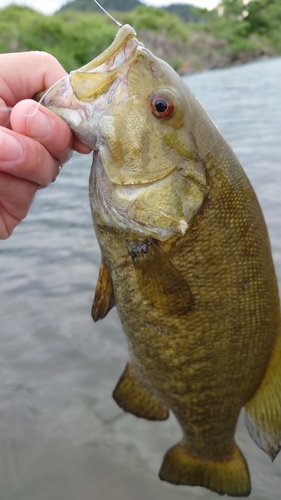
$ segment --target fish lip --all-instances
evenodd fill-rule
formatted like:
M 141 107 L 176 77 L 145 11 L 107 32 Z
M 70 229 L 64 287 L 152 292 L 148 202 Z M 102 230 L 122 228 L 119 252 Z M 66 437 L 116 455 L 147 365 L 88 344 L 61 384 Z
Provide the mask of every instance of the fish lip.
M 128 40 L 132 38 L 136 38 L 136 32 L 130 25 L 126 24 L 119 29 L 115 38 L 111 45 L 106 49 L 99 55 L 90 62 L 78 69 L 70 72 L 70 74 L 62 78 L 56 82 L 49 88 L 44 92 L 39 101 L 40 104 L 44 104 L 44 99 L 55 89 L 61 84 L 69 80 L 71 84 L 71 78 L 72 74 L 79 72 L 90 72 L 101 66 L 109 60 L 117 52 L 121 50 L 123 46 Z M 136 40 L 138 46 L 144 45 Z
M 163 176 L 147 182 L 139 183 L 118 183 L 111 181 L 107 173 L 106 174 L 107 177 L 110 183 L 114 189 L 122 189 L 120 188 L 128 189 L 132 188 L 136 189 L 145 188 L 153 185 L 157 183 L 162 181 L 178 170 L 176 166 L 174 168 Z M 93 148 L 93 152 L 94 162 L 96 163 L 100 157 L 100 150 L 96 146 L 94 147 Z
M 130 25 L 126 24 L 119 29 L 115 38 L 111 45 L 89 63 L 88 63 L 80 68 L 79 71 L 86 72 L 91 71 L 97 68 L 108 61 L 114 54 L 120 50 L 128 39 L 132 38 L 136 38 L 136 31 Z
M 110 181 L 113 186 L 117 188 L 136 188 L 136 189 L 144 187 L 148 187 L 163 180 L 168 177 L 174 172 L 178 169 L 176 167 L 170 171 L 163 176 L 154 180 L 148 181 L 149 182 L 137 183 L 126 183 L 118 184 Z
M 46 105 L 44 101 L 46 97 L 49 97 L 49 93 L 50 95 L 55 88 L 55 91 L 57 87 L 61 84 L 62 84 L 68 79 L 69 75 L 66 75 L 66 76 L 57 81 L 46 90 L 44 91 L 43 96 L 42 94 L 39 101 L 38 99 L 38 103 L 43 105 L 44 106 Z
M 108 92 L 111 92 L 112 84 L 117 80 L 125 80 L 125 77 L 134 61 L 137 50 L 145 46 L 137 40 L 135 30 L 129 25 L 124 25 L 118 32 L 115 39 L 109 47 L 102 53 L 85 66 L 71 72 L 56 83 L 44 93 L 44 94 L 39 102 L 60 116 L 69 126 L 81 141 L 93 148 L 95 147 L 96 139 L 91 132 L 87 122 L 93 124 L 93 120 L 97 120 L 101 109 L 107 104 Z M 124 94 L 128 90 L 124 84 Z

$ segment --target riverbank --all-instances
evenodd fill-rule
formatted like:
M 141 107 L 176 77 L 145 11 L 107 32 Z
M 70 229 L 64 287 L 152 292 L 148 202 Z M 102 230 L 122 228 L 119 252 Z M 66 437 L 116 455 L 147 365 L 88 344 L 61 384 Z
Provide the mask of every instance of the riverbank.
M 234 53 L 228 45 L 227 40 L 218 40 L 210 34 L 205 31 L 201 30 L 191 32 L 187 44 L 177 40 L 167 40 L 164 36 L 158 35 L 147 30 L 141 30 L 138 34 L 138 38 L 158 57 L 167 60 L 176 70 L 181 75 L 192 74 L 198 72 L 220 68 L 229 67 L 246 63 L 260 59 L 273 57 L 277 55 L 272 47 L 257 43 L 257 48 L 236 53 Z
M 281 53 L 281 29 L 270 28 L 270 20 L 267 19 L 267 29 L 263 31 L 253 27 L 250 22 L 221 16 L 214 12 L 204 12 L 200 8 L 200 22 L 187 22 L 175 15 L 162 9 L 142 5 L 129 12 L 111 12 L 123 24 L 129 24 L 135 28 L 139 40 L 156 55 L 165 60 L 180 74 L 187 74 L 240 64 L 262 58 L 275 56 Z M 40 50 L 48 52 L 55 56 L 68 72 L 86 64 L 108 47 L 116 35 L 117 27 L 109 17 L 98 13 L 66 10 L 47 16 L 27 7 L 12 5 L 0 10 L 0 53 Z M 276 15 L 276 23 L 280 19 Z

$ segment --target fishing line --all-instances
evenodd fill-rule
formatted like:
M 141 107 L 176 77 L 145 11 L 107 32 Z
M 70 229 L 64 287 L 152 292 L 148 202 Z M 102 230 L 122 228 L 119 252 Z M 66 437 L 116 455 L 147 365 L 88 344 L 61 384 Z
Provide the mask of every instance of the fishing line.
M 118 21 L 112 16 L 99 4 L 97 0 L 94 0 L 95 2 L 102 11 L 104 11 L 104 13 L 110 17 L 119 27 L 122 27 L 122 24 Z
M 13 108 L 14 107 L 6 106 L 0 106 L 0 112 L 3 111 L 9 111 L 11 112 Z
M 24 114 L 21 116 L 30 117 L 34 117 L 37 112 L 40 104 L 45 96 L 52 88 L 55 84 L 54 85 L 50 87 L 47 91 L 43 93 L 43 95 L 40 99 L 36 104 L 32 113 Z M 122 24 L 118 21 L 111 15 L 107 12 L 103 6 L 101 6 L 97 0 L 94 0 L 98 7 L 110 18 L 116 23 L 118 27 L 122 28 Z M 0 106 L 0 114 L 2 110 L 3 111 L 6 111 L 11 112 L 13 108 L 14 107 L 6 106 Z M 36 102 L 37 98 L 35 101 Z
M 39 103 L 34 102 L 35 106 L 33 111 L 31 112 L 33 113 L 22 113 L 22 116 L 27 117 L 31 117 L 35 116 L 37 112 L 39 107 Z M 13 107 L 9 106 L 0 106 L 0 112 L 3 111 L 8 111 L 10 114 L 13 109 Z

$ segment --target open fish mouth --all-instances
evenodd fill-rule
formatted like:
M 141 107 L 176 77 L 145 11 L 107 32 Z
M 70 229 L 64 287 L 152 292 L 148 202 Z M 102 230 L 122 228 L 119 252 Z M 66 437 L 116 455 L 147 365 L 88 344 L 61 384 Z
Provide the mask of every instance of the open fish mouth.
M 103 53 L 99 55 L 89 63 L 77 70 L 77 72 L 87 72 L 92 71 L 99 67 L 99 71 L 101 66 L 105 65 L 104 70 L 107 68 L 110 69 L 117 68 L 125 62 L 129 58 L 131 50 L 137 46 L 142 44 L 136 40 L 136 33 L 134 29 L 129 25 L 124 25 L 118 32 L 113 42 Z
M 100 107 L 100 103 L 96 103 L 97 99 L 102 96 L 106 96 L 113 82 L 121 79 L 128 69 L 135 56 L 137 48 L 142 48 L 143 44 L 136 39 L 136 32 L 132 27 L 126 24 L 118 32 L 115 39 L 107 49 L 86 65 L 72 72 L 68 75 L 60 80 L 47 90 L 39 102 L 56 113 L 64 119 L 80 139 L 86 144 L 95 149 L 95 143 L 92 138 L 88 137 L 88 132 L 92 118 L 97 115 Z

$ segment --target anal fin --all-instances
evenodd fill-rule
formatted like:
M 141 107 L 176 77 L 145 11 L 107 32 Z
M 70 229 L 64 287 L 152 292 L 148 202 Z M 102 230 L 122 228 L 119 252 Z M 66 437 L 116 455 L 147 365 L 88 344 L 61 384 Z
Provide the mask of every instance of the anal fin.
M 125 370 L 121 376 L 117 385 L 113 393 L 113 398 L 124 411 L 131 413 L 136 416 L 150 420 L 166 420 L 169 415 L 169 410 L 157 397 L 149 392 L 138 380 L 131 365 L 127 364 Z
M 226 494 L 230 496 L 248 496 L 251 491 L 251 486 L 249 473 L 247 463 L 236 444 L 233 455 L 224 461 L 217 461 L 209 459 L 200 458 L 190 455 L 183 445 L 180 443 L 167 451 L 159 475 L 160 479 L 174 484 L 205 487 L 221 495 Z
M 107 266 L 103 258 L 102 259 L 98 279 L 96 287 L 94 300 L 92 308 L 92 316 L 95 322 L 105 317 L 110 310 L 114 307 L 115 303 L 113 284 L 111 276 Z

